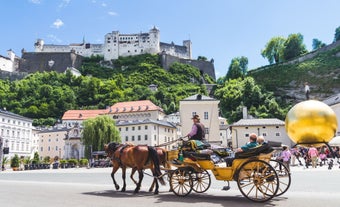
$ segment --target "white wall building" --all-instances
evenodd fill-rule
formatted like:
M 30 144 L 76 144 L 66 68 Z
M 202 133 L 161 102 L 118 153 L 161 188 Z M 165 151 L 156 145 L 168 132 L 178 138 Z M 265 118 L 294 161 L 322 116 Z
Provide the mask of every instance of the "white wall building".
M 203 95 L 197 94 L 192 96 L 191 96 L 180 101 L 179 106 L 180 114 L 182 125 L 182 136 L 186 136 L 191 130 L 193 124 L 192 117 L 196 114 L 200 116 L 200 122 L 204 124 L 206 133 L 205 137 L 208 142 L 216 144 L 221 144 L 222 140 L 220 139 L 219 116 L 219 109 L 218 107 L 219 101 L 210 97 L 205 96 Z
M 232 141 L 232 147 L 235 148 L 242 146 L 248 142 L 250 133 L 255 133 L 255 134 L 264 136 L 266 141 L 272 141 L 279 142 L 290 147 L 294 145 L 294 144 L 287 135 L 285 127 L 285 122 L 275 118 L 270 119 L 242 119 L 235 123 L 231 125 Z
M 15 71 L 16 67 L 16 60 L 17 58 L 12 50 L 8 50 L 7 53 L 8 57 L 5 57 L 0 55 L 0 70 L 3 71 L 11 72 Z
M 338 124 L 337 132 L 336 132 L 335 136 L 340 136 L 340 93 L 339 93 L 335 95 L 330 97 L 323 101 L 323 102 L 331 107 L 335 113 L 337 118 Z
M 121 136 L 122 142 L 131 142 L 135 144 L 135 145 L 139 144 L 153 146 L 157 146 L 165 144 L 164 148 L 168 150 L 172 149 L 173 147 L 177 147 L 177 143 L 174 142 L 177 138 L 176 130 L 176 126 L 172 123 L 160 120 L 155 120 L 145 119 L 147 120 L 123 121 L 117 121 L 116 124 L 119 130 Z
M 28 118 L 21 116 L 5 110 L 0 110 L 0 135 L 4 141 L 4 147 L 9 147 L 9 155 L 6 156 L 13 157 L 16 153 L 20 157 L 27 157 L 32 155 L 31 141 L 32 135 L 32 120 Z

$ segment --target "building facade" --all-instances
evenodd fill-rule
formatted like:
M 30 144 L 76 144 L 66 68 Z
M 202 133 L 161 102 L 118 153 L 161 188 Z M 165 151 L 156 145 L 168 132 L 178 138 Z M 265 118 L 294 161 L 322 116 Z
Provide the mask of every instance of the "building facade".
M 136 144 L 146 145 L 153 146 L 157 146 L 164 145 L 164 148 L 168 150 L 172 149 L 173 147 L 177 147 L 177 143 L 175 141 L 177 138 L 176 130 L 176 126 L 172 123 L 166 121 L 145 119 L 146 120 L 124 121 L 117 121 L 116 126 L 117 126 L 121 136 L 122 142 L 128 142 Z
M 6 156 L 13 157 L 16 153 L 20 157 L 33 157 L 32 150 L 32 142 L 31 144 L 32 138 L 32 124 L 33 120 L 16 114 L 5 110 L 0 110 L 0 135 L 3 140 L 3 147 L 9 147 L 9 154 Z
M 323 101 L 323 102 L 331 107 L 335 113 L 337 118 L 338 126 L 337 130 L 335 134 L 335 136 L 340 136 L 340 93 L 337 94 L 328 98 Z
M 52 159 L 55 157 L 61 158 L 65 158 L 64 153 L 65 155 L 65 140 L 67 136 L 68 129 L 64 127 L 65 128 L 52 127 L 54 128 L 49 128 L 41 130 L 38 134 L 39 138 L 39 147 L 38 152 L 41 160 L 42 159 L 48 156 Z
M 249 134 L 253 133 L 264 136 L 266 141 L 272 141 L 279 142 L 290 147 L 294 145 L 294 144 L 287 135 L 285 127 L 285 122 L 275 118 L 271 119 L 242 119 L 235 123 L 231 125 L 232 143 L 232 148 L 237 148 L 246 144 L 249 140 Z
M 200 122 L 204 124 L 206 133 L 205 137 L 208 142 L 217 144 L 221 144 L 223 142 L 220 138 L 219 115 L 219 109 L 218 107 L 219 101 L 210 97 L 205 96 L 203 95 L 197 94 L 186 98 L 180 101 L 179 106 L 180 115 L 182 124 L 181 133 L 182 131 L 182 136 L 186 136 L 191 130 L 193 123 L 191 119 L 196 114 L 200 116 Z

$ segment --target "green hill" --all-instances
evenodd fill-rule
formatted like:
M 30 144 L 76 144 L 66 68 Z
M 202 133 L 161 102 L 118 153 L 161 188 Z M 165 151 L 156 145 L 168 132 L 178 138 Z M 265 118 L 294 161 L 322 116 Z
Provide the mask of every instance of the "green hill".
M 257 84 L 263 86 L 266 90 L 274 92 L 275 96 L 294 104 L 305 99 L 304 88 L 304 83 L 308 82 L 311 89 L 311 93 L 310 95 L 311 99 L 319 100 L 321 101 L 330 96 L 335 94 L 340 93 L 340 40 L 334 43 L 320 49 L 307 54 L 284 63 L 276 64 L 263 67 L 249 71 L 248 75 L 254 78 Z

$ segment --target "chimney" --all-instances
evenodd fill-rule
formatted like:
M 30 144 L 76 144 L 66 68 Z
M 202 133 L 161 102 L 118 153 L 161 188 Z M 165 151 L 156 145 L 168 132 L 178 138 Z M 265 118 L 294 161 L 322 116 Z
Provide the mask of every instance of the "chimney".
M 247 111 L 247 107 L 244 106 L 242 110 L 243 115 L 243 119 L 247 119 L 248 117 Z

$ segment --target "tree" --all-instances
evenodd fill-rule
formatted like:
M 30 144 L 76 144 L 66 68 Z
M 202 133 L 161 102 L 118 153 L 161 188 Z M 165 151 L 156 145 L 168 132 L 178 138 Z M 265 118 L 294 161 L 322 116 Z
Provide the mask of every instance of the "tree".
M 239 57 L 233 58 L 229 67 L 226 77 L 227 80 L 231 79 L 235 79 L 240 77 L 244 77 L 246 75 L 248 67 L 248 58 L 247 58 L 243 56 L 241 57 Z
M 282 62 L 285 59 L 283 58 L 284 42 L 287 40 L 283 37 L 282 37 L 278 36 L 280 37 L 275 37 L 271 38 L 269 42 L 266 44 L 265 48 L 261 51 L 261 55 L 265 58 L 267 58 L 270 64 Z
M 103 150 L 104 146 L 104 144 L 115 141 L 116 142 L 121 142 L 120 134 L 117 128 L 116 129 L 115 121 L 111 118 L 108 116 L 103 115 L 95 118 L 85 120 L 83 123 L 84 124 L 84 128 L 82 134 L 83 142 L 85 146 L 92 146 L 92 150 L 97 151 Z M 87 150 L 86 154 L 90 153 Z
M 289 60 L 293 58 L 297 57 L 307 52 L 306 47 L 303 43 L 303 36 L 299 33 L 295 34 L 290 34 L 284 44 L 284 54 L 283 52 L 284 58 L 285 60 Z
M 207 58 L 204 56 L 198 56 L 197 60 L 203 61 L 207 61 Z
M 321 48 L 325 46 L 326 46 L 326 44 L 321 42 L 321 41 L 317 39 L 313 39 L 312 42 L 313 42 L 312 45 L 313 50 L 316 50 Z
M 340 41 L 340 26 L 336 28 L 334 38 L 334 42 L 338 41 L 339 39 Z

